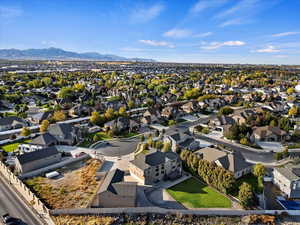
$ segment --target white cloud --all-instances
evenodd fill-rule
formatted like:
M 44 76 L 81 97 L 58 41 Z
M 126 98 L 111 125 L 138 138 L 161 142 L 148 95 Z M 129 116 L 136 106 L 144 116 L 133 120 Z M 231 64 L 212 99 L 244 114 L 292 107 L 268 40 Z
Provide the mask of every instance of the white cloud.
M 276 49 L 274 46 L 270 45 L 265 48 L 259 49 L 254 52 L 263 53 L 273 53 L 280 52 L 280 50 Z
M 204 32 L 206 33 L 195 34 L 192 36 L 198 38 L 199 36 L 199 38 L 203 37 L 207 37 L 213 35 L 213 32 Z
M 175 29 L 172 29 L 164 33 L 163 36 L 167 37 L 178 38 L 182 38 L 190 36 L 193 33 L 190 30 L 186 29 L 179 29 L 173 28 Z
M 201 49 L 210 50 L 218 49 L 219 48 L 225 46 L 244 46 L 246 43 L 242 41 L 228 41 L 224 42 L 211 42 L 207 44 L 204 41 L 205 46 L 202 46 Z
M 161 4 L 156 4 L 148 8 L 139 8 L 134 10 L 131 15 L 131 21 L 135 23 L 144 23 L 149 21 L 155 18 L 160 15 L 160 13 L 164 10 L 165 6 Z
M 41 43 L 42 45 L 53 46 L 57 44 L 55 41 L 42 41 Z
M 23 11 L 19 8 L 13 7 L 6 7 L 0 6 L 0 18 L 7 18 L 5 19 L 17 17 L 22 15 Z
M 300 34 L 300 32 L 285 32 L 281 33 L 273 34 L 272 37 L 282 37 L 294 35 Z
M 230 19 L 223 22 L 218 26 L 223 27 L 234 25 L 238 25 L 247 23 L 247 21 L 242 19 L 243 18 L 237 18 L 233 19 Z
M 213 8 L 221 6 L 227 2 L 229 1 L 227 0 L 198 0 L 198 2 L 190 9 L 190 13 L 198 13 L 203 11 L 209 8 Z
M 166 47 L 171 48 L 175 48 L 175 45 L 172 44 L 168 42 L 163 41 L 147 40 L 139 40 L 139 42 L 140 42 L 147 45 L 154 46 Z
M 224 20 L 219 25 L 220 27 L 224 27 L 234 25 L 238 25 L 251 23 L 258 19 L 258 14 L 259 14 L 278 3 L 280 1 L 278 0 L 274 0 L 270 1 L 266 0 L 241 0 L 237 1 L 232 1 L 236 3 L 231 7 L 224 10 L 214 16 L 214 19 L 220 20 Z
M 273 57 L 280 58 L 288 58 L 288 56 L 286 55 L 276 55 Z

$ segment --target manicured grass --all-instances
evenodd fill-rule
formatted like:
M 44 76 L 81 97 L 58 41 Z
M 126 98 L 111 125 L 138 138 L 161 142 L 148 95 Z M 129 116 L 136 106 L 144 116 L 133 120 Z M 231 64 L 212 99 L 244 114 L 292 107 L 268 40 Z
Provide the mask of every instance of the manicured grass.
M 231 202 L 228 198 L 214 190 L 208 186 L 194 178 L 191 178 L 187 180 L 168 189 L 167 188 L 167 192 L 177 201 L 189 208 L 231 208 Z
M 20 144 L 26 143 L 30 143 L 32 141 L 30 140 L 23 140 L 25 141 L 21 141 L 8 144 L 0 146 L 0 148 L 1 148 L 6 152 L 12 152 L 16 150 Z
M 258 181 L 257 176 L 256 178 L 253 174 L 249 174 L 242 177 L 237 180 L 236 181 L 233 188 L 229 191 L 230 194 L 236 197 L 238 196 L 239 188 L 242 183 L 245 182 L 249 184 L 253 187 L 254 192 L 258 193 L 262 193 L 262 188 L 258 186 Z

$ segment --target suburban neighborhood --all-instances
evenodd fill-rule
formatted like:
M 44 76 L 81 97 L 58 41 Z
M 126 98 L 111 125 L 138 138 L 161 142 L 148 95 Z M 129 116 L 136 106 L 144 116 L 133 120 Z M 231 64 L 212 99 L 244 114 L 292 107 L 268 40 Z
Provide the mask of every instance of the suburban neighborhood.
M 275 66 L 203 65 L 148 63 L 132 63 L 98 64 L 86 62 L 79 63 L 37 62 L 29 64 L 33 68 L 38 65 L 56 67 L 58 71 L 63 67 L 78 68 L 78 71 L 22 72 L 24 66 L 21 61 L 11 62 L 5 61 L 1 63 L 0 111 L 0 146 L 1 172 L 5 181 L 11 183 L 17 178 L 19 187 L 14 187 L 41 214 L 47 214 L 52 222 L 61 220 L 66 215 L 89 215 L 91 210 L 111 209 L 148 210 L 160 209 L 189 212 L 205 209 L 212 213 L 221 210 L 244 212 L 251 210 L 284 210 L 297 212 L 300 208 L 300 107 L 299 68 L 290 66 L 282 67 Z

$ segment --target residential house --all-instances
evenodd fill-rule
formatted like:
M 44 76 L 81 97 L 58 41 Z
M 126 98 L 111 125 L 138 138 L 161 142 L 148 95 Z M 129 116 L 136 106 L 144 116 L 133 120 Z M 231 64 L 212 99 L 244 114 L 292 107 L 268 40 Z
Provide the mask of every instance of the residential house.
M 275 167 L 273 171 L 273 180 L 274 184 L 278 186 L 282 192 L 286 195 L 287 198 L 292 199 L 300 199 L 300 166 L 298 165 L 297 165 L 288 164 L 283 167 Z
M 45 134 L 42 134 L 33 139 L 30 143 L 24 143 L 19 145 L 18 149 L 22 152 L 29 152 L 45 148 L 57 145 L 58 144 L 58 140 L 55 137 L 48 133 L 43 133 Z
M 67 145 L 73 145 L 81 140 L 81 132 L 79 128 L 74 126 L 70 124 L 62 123 L 57 123 L 49 126 L 48 131 L 48 133 L 52 135 L 57 140 L 58 144 Z
M 284 141 L 288 139 L 289 137 L 286 131 L 282 130 L 278 127 L 268 126 L 265 126 L 261 127 L 257 127 L 253 129 L 253 133 L 250 138 L 251 138 L 252 141 L 260 141 L 273 142 Z
M 51 118 L 52 114 L 52 112 L 51 111 L 47 111 L 45 112 L 41 112 L 33 114 L 28 117 L 31 122 L 36 124 L 40 124 L 43 120 L 47 120 Z
M 129 131 L 130 132 L 135 131 L 139 129 L 139 124 L 133 120 L 130 119 L 126 117 L 118 117 L 117 119 L 110 121 L 104 124 L 104 128 L 107 130 L 110 130 L 115 129 L 119 132 Z
M 233 173 L 236 179 L 242 177 L 242 176 L 250 173 L 252 169 L 252 165 L 245 160 L 245 159 L 240 152 L 230 152 L 225 150 L 221 150 L 216 148 L 207 147 L 199 150 L 195 152 L 200 158 L 216 164 L 216 165 L 221 167 Z
M 210 120 L 209 119 L 208 125 L 214 129 L 220 131 L 224 133 L 227 130 L 233 125 L 236 123 L 234 119 L 232 117 L 223 115 L 221 116 L 219 116 Z
M 193 101 L 189 101 L 191 102 L 186 103 L 181 107 L 184 112 L 188 114 L 191 113 L 196 112 L 198 108 L 197 105 L 197 103 Z
M 55 147 L 48 147 L 50 148 L 41 149 L 31 152 L 22 154 L 17 156 L 15 160 L 16 171 L 21 174 L 29 172 L 38 169 L 42 168 L 61 161 L 61 155 Z
M 183 132 L 175 131 L 174 132 L 167 134 L 165 134 L 164 141 L 165 142 L 167 142 L 171 144 L 171 150 L 175 152 L 178 148 L 180 149 L 184 149 L 192 151 L 195 150 L 199 149 L 200 144 L 201 143 L 192 136 L 187 133 Z
M 22 118 L 21 118 L 14 116 L 10 116 L 8 117 L 0 118 L 0 131 L 4 131 L 8 130 L 21 128 L 27 126 L 26 120 L 25 122 Z
M 166 152 L 166 153 L 158 151 L 151 151 L 147 154 L 138 154 L 134 160 L 130 161 L 129 166 L 130 175 L 136 178 L 143 184 L 150 185 L 156 183 L 163 180 L 173 180 L 181 177 L 182 173 L 182 163 L 177 153 L 173 152 Z
M 130 207 L 136 207 L 137 186 L 137 182 L 125 182 L 124 177 L 125 173 L 119 169 L 115 169 L 108 172 L 102 182 L 92 203 L 92 207 L 115 208 L 121 207 L 125 208 Z

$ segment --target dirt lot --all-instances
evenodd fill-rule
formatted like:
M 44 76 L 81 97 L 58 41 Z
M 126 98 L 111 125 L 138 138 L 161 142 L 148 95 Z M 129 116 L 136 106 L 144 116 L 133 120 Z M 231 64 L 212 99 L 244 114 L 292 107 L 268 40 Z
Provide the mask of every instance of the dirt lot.
M 101 164 L 101 162 L 94 159 L 89 160 L 78 168 L 68 169 L 62 172 L 62 176 L 55 179 L 50 179 L 43 177 L 38 177 L 24 181 L 41 199 L 47 206 L 53 209 L 66 208 L 77 208 L 86 207 L 97 190 L 99 185 L 100 181 L 96 181 L 95 175 L 97 170 Z

